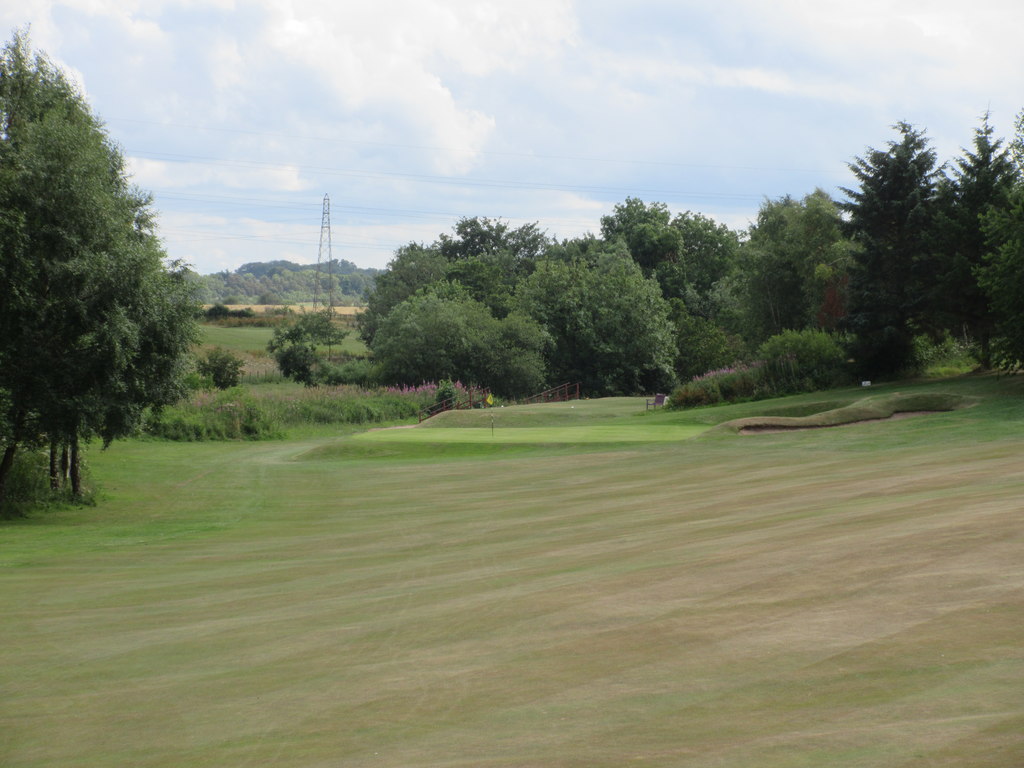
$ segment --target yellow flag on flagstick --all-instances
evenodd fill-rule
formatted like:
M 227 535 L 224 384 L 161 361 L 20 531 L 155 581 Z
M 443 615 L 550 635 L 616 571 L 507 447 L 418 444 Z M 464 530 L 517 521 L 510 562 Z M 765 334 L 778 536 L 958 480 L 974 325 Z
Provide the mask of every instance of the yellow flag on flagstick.
M 487 405 L 493 405 L 493 397 L 491 393 L 488 393 L 486 400 Z

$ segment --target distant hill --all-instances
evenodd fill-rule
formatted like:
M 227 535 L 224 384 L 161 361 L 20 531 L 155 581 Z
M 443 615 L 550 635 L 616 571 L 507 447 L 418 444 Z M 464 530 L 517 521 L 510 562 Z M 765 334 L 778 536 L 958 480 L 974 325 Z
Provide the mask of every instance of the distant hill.
M 317 269 L 316 265 L 296 263 L 284 260 L 245 263 L 232 272 L 227 271 L 195 277 L 200 286 L 200 300 L 206 303 L 245 304 L 294 304 L 313 301 Z M 365 303 L 366 297 L 373 289 L 375 277 L 383 270 L 369 268 L 361 268 L 346 260 L 333 260 L 329 270 L 327 265 L 320 265 L 321 298 L 326 298 L 330 289 L 328 273 L 333 281 L 335 305 L 360 305 Z

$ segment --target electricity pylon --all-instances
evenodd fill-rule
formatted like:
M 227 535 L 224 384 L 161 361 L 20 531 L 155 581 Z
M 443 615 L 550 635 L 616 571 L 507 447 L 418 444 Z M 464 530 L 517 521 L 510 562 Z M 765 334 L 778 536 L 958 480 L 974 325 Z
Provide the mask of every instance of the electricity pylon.
M 333 312 L 335 298 L 334 294 L 333 263 L 331 244 L 330 209 L 329 195 L 325 194 L 323 200 L 323 208 L 318 257 L 314 288 L 313 307 L 314 313 L 322 308 L 332 314 Z M 326 267 L 328 290 L 328 302 L 323 304 L 321 295 L 322 291 L 321 277 L 325 262 Z

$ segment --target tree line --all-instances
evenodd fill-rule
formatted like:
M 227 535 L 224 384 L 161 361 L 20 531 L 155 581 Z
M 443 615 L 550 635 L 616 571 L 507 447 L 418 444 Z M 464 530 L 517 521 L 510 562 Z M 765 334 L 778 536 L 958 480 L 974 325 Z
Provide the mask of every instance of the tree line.
M 198 289 L 198 298 L 205 303 L 240 304 L 299 304 L 313 302 L 317 294 L 322 299 L 333 295 L 335 305 L 362 305 L 367 294 L 373 290 L 375 276 L 381 270 L 359 267 L 344 259 L 335 259 L 329 264 L 319 265 L 301 264 L 285 260 L 246 263 L 234 270 L 193 277 Z
M 1024 111 L 1010 144 L 995 137 L 986 114 L 962 155 L 940 166 L 925 130 L 900 122 L 890 143 L 848 163 L 855 182 L 836 200 L 820 188 L 798 200 L 790 196 L 764 201 L 752 226 L 739 233 L 695 211 L 673 214 L 665 204 L 628 198 L 601 220 L 600 233 L 562 240 L 551 239 L 534 224 L 515 227 L 497 219 L 465 218 L 431 244 L 411 243 L 398 249 L 368 298 L 358 332 L 372 351 L 380 380 L 396 384 L 461 377 L 513 397 L 566 381 L 580 381 L 591 396 L 661 392 L 715 368 L 750 359 L 765 341 L 786 331 L 818 330 L 839 340 L 852 361 L 850 373 L 863 378 L 889 378 L 913 370 L 918 342 L 952 335 L 973 341 L 981 366 L 1019 367 L 1024 355 Z

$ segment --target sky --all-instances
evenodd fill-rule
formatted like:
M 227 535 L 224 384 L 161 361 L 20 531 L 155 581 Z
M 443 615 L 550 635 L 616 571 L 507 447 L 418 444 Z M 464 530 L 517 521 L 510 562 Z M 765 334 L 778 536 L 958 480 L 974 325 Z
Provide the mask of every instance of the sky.
M 942 163 L 960 156 L 987 111 L 998 136 L 1009 138 L 1024 103 L 1024 4 L 1017 0 L 771 0 L 504 0 L 23 0 L 0 7 L 5 39 L 28 26 L 32 47 L 42 51 L 76 82 L 128 160 L 134 183 L 152 193 L 166 252 L 204 275 L 275 258 L 310 264 L 328 256 L 383 269 L 401 244 L 433 241 L 463 217 L 485 216 L 517 226 L 533 222 L 558 240 L 600 230 L 600 218 L 629 197 L 665 203 L 673 213 L 695 211 L 741 231 L 752 225 L 764 200 L 803 196 L 820 187 L 837 198 L 854 182 L 847 163 L 895 139 L 894 124 L 902 120 L 926 131 Z M 330 242 L 322 238 L 325 196 L 329 197 Z

